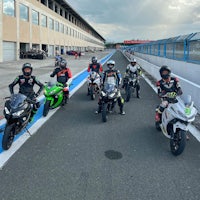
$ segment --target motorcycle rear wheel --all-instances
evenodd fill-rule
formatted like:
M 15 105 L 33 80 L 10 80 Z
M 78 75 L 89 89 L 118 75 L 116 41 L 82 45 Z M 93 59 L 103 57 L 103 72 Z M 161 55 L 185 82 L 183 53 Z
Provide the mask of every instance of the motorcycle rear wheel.
M 44 117 L 48 115 L 50 108 L 50 102 L 51 101 L 47 100 L 44 105 L 43 114 Z
M 107 122 L 107 117 L 108 119 L 107 112 L 107 104 L 103 104 L 102 107 L 102 120 L 103 122 Z
M 2 147 L 4 150 L 8 150 L 11 146 L 14 140 L 15 130 L 15 124 L 10 124 L 12 125 L 6 125 L 4 132 L 3 138 L 2 141 Z
M 170 146 L 172 154 L 176 156 L 180 155 L 184 150 L 186 145 L 186 132 L 182 130 L 178 130 L 177 132 L 172 134 L 170 140 Z

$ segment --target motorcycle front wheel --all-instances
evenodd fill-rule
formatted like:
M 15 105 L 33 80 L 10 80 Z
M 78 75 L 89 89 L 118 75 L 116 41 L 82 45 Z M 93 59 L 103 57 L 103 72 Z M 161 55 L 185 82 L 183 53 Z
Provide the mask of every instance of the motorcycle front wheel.
M 15 124 L 10 124 L 12 125 L 6 125 L 4 132 L 3 138 L 2 141 L 2 147 L 4 150 L 8 150 L 11 146 L 14 140 L 15 130 Z
M 90 94 L 91 100 L 94 100 L 95 99 L 94 88 L 92 85 L 90 88 Z
M 126 97 L 126 102 L 129 102 L 131 95 L 131 87 L 127 84 L 125 91 Z
M 47 116 L 48 113 L 50 109 L 50 102 L 51 101 L 47 100 L 44 105 L 43 114 L 44 117 Z
M 107 117 L 108 119 L 107 114 L 107 104 L 103 104 L 102 107 L 102 120 L 103 122 L 107 122 Z
M 180 155 L 184 150 L 185 149 L 186 141 L 186 132 L 182 130 L 178 130 L 177 132 L 172 134 L 170 140 L 170 146 L 172 154 L 176 156 Z

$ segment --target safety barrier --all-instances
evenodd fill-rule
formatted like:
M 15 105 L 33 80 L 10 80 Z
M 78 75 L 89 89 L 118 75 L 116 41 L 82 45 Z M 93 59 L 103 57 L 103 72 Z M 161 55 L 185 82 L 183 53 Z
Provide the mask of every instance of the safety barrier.
M 184 94 L 190 94 L 195 104 L 196 108 L 197 108 L 199 113 L 200 113 L 200 100 L 199 102 L 200 96 L 200 85 L 196 84 L 193 82 L 186 79 L 181 76 L 172 73 L 172 75 L 178 77 L 180 81 L 181 86 Z M 153 77 L 157 80 L 161 80 L 159 79 L 161 78 L 159 72 L 160 66 L 158 66 L 147 61 L 137 56 L 137 58 L 138 62 L 142 67 L 145 71 L 146 71 Z M 126 52 L 125 55 L 126 56 L 130 59 L 135 58 L 136 56 Z

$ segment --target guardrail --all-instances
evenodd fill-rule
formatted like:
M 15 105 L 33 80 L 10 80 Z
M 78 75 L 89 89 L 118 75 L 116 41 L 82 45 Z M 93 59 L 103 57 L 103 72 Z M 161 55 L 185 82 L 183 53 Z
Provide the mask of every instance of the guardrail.
M 184 94 L 189 94 L 191 95 L 197 109 L 198 109 L 198 113 L 200 113 L 200 100 L 199 102 L 200 96 L 200 85 L 194 83 L 176 74 L 171 73 L 173 74 L 171 75 L 178 77 L 180 81 L 181 86 Z M 146 72 L 147 72 L 153 77 L 157 80 L 161 80 L 159 79 L 161 78 L 159 72 L 160 67 L 156 65 L 142 59 L 138 57 L 137 58 L 138 62 Z M 126 51 L 126 55 L 124 56 L 128 57 L 128 59 L 136 58 L 136 56 L 128 53 Z

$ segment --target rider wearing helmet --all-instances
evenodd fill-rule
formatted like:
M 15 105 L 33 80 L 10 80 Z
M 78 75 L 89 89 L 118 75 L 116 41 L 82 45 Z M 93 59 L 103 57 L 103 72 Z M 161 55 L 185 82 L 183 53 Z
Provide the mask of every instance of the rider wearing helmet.
M 175 92 L 174 94 L 178 95 L 182 95 L 182 91 L 178 78 L 174 77 L 171 77 L 171 70 L 167 65 L 166 67 L 165 65 L 161 67 L 159 71 L 162 78 L 163 79 L 159 80 L 156 84 L 159 98 L 161 99 L 161 103 L 159 107 L 156 110 L 156 114 L 155 118 L 156 122 L 160 122 L 161 120 L 161 115 L 165 108 L 167 107 L 168 103 L 167 98 L 165 97 L 167 93 L 170 93 Z
M 18 84 L 19 84 L 19 93 L 26 95 L 26 96 L 32 100 L 35 100 L 36 103 L 34 104 L 30 119 L 31 122 L 32 120 L 34 115 L 37 111 L 40 105 L 38 101 L 37 103 L 36 97 L 38 97 L 43 89 L 43 85 L 40 81 L 39 82 L 35 76 L 32 76 L 32 73 L 33 69 L 30 63 L 24 63 L 22 67 L 22 71 L 23 75 L 21 75 L 17 76 L 13 82 L 9 85 L 9 89 L 11 94 L 14 94 L 14 86 Z M 39 89 L 36 94 L 33 89 L 34 85 L 35 84 L 39 86 Z
M 141 66 L 137 63 L 136 59 L 131 59 L 130 62 L 131 63 L 127 65 L 126 70 L 123 81 L 123 85 L 122 88 L 124 88 L 126 83 L 127 83 L 127 80 L 130 75 L 135 74 L 137 79 L 136 86 L 136 92 L 137 98 L 140 98 L 140 89 L 139 80 L 139 76 L 143 75 L 142 74 Z
M 111 81 L 116 85 L 117 89 L 121 83 L 121 76 L 120 71 L 115 69 L 115 61 L 113 60 L 109 60 L 107 63 L 108 70 L 105 70 L 103 74 L 103 87 L 105 83 L 109 81 L 109 82 Z M 121 95 L 119 88 L 117 92 L 117 97 L 118 105 L 120 108 L 120 114 L 125 115 L 125 111 L 123 109 L 124 104 L 124 100 Z M 98 109 L 95 113 L 100 113 L 102 108 L 101 97 L 99 99 L 98 106 L 99 104 Z
M 56 54 L 55 61 L 55 66 L 59 66 L 61 61 L 64 59 L 58 54 L 57 56 Z
M 88 67 L 87 71 L 89 72 L 93 72 L 93 71 L 99 74 L 101 79 L 101 74 L 103 71 L 103 69 L 101 63 L 98 63 L 97 59 L 98 58 L 94 56 L 91 58 L 91 62 Z M 90 91 L 88 86 L 88 90 L 87 95 L 90 95 Z
M 55 68 L 53 72 L 52 73 L 51 75 L 50 73 L 50 77 L 54 77 L 55 75 L 57 76 L 57 80 L 58 82 L 63 84 L 65 86 L 64 88 L 65 100 L 66 103 L 69 98 L 69 86 L 72 80 L 72 74 L 70 69 L 67 65 L 67 62 L 64 58 L 61 62 L 59 67 Z
M 91 60 L 91 63 L 89 65 L 87 70 L 88 72 L 93 71 L 97 72 L 99 75 L 102 71 L 103 73 L 103 69 L 101 64 L 97 62 L 97 57 L 93 56 Z

